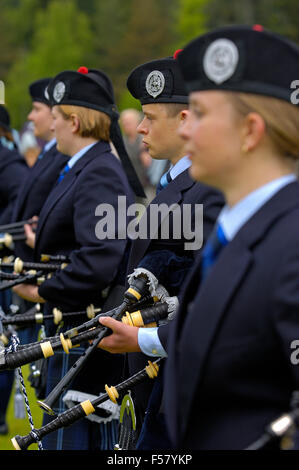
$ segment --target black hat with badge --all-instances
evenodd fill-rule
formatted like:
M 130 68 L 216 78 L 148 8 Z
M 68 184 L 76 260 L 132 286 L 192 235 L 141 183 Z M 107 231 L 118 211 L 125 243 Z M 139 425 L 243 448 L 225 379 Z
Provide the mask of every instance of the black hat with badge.
M 81 67 L 76 71 L 68 70 L 60 73 L 52 79 L 47 89 L 50 100 L 52 106 L 59 105 L 70 105 L 88 108 L 103 112 L 111 118 L 110 135 L 111 140 L 122 162 L 130 184 L 136 195 L 143 198 L 146 198 L 143 188 L 138 178 L 134 168 L 125 148 L 121 132 L 118 121 L 119 115 L 115 101 L 113 87 L 111 81 L 107 75 L 100 70 L 85 67 Z
M 29 87 L 29 92 L 33 101 L 40 102 L 50 106 L 50 102 L 49 97 L 47 90 L 47 88 L 51 80 L 51 78 L 42 78 L 44 79 L 37 80 L 31 83 Z
M 280 35 L 267 31 L 260 25 L 251 26 L 228 26 L 211 31 L 191 41 L 178 56 L 178 63 L 183 75 L 188 92 L 200 90 L 224 90 L 260 94 L 284 100 L 294 104 L 292 97 L 296 83 L 299 78 L 299 50 L 298 46 Z
M 10 121 L 10 116 L 6 108 L 2 105 L 0 105 L 0 127 L 1 127 L 7 131 L 11 132 Z
M 127 87 L 132 96 L 139 100 L 142 105 L 154 103 L 177 103 L 188 104 L 188 94 L 186 90 L 182 74 L 177 63 L 177 58 L 181 52 L 181 49 L 175 52 L 173 56 L 151 61 L 143 64 L 137 67 L 132 71 L 127 80 Z
M 85 67 L 81 67 L 76 71 L 63 71 L 53 78 L 48 88 L 48 92 L 51 98 L 52 105 L 69 105 L 80 106 L 96 110 L 101 111 L 107 114 L 113 119 L 118 116 L 117 109 L 115 102 L 113 88 L 112 84 L 108 76 L 102 71 Z

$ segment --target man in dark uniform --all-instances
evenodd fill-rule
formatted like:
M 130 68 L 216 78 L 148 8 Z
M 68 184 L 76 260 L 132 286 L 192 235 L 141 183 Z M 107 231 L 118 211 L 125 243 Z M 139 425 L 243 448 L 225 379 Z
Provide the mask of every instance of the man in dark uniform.
M 28 172 L 28 168 L 24 158 L 18 152 L 14 143 L 12 131 L 10 124 L 10 116 L 7 109 L 2 105 L 0 105 L 0 186 L 0 202 L 0 225 L 10 223 L 12 212 L 19 189 L 25 179 Z
M 51 107 L 47 92 L 47 87 L 50 81 L 50 77 L 33 82 L 29 87 L 29 90 L 32 101 L 32 109 L 27 118 L 34 123 L 34 133 L 36 137 L 41 139 L 46 142 L 36 162 L 29 172 L 28 176 L 19 190 L 18 196 L 12 216 L 11 222 L 25 221 L 35 216 L 38 216 L 45 202 L 57 179 L 60 172 L 65 165 L 69 157 L 63 154 L 57 150 L 55 135 L 53 127 L 53 118 L 51 112 Z M 33 261 L 33 250 L 23 241 L 15 242 L 15 256 L 19 257 L 24 261 Z
M 51 112 L 51 106 L 47 92 L 47 87 L 51 78 L 44 78 L 31 83 L 29 87 L 29 91 L 32 101 L 32 109 L 27 118 L 34 123 L 34 133 L 36 137 L 41 139 L 46 142 L 35 164 L 29 170 L 27 177 L 19 189 L 17 198 L 14 207 L 11 222 L 25 221 L 34 217 L 38 218 L 41 210 L 49 194 L 57 180 L 59 174 L 69 158 L 57 150 L 56 141 L 53 126 L 53 118 Z M 34 253 L 32 248 L 24 241 L 16 241 L 14 244 L 14 254 L 22 260 L 31 262 L 34 261 Z M 34 326 L 19 330 L 20 338 L 22 343 L 34 342 L 40 327 Z M 13 294 L 13 302 L 19 306 L 19 313 L 23 313 L 31 308 L 33 304 Z
M 167 158 L 171 165 L 170 170 L 162 178 L 155 197 L 144 214 L 149 226 L 151 221 L 151 208 L 157 205 L 166 204 L 170 215 L 172 205 L 176 204 L 182 209 L 188 205 L 191 206 L 191 217 L 192 227 L 197 232 L 202 231 L 204 243 L 213 226 L 224 201 L 221 193 L 208 186 L 194 181 L 189 175 L 188 170 L 191 163 L 184 149 L 184 143 L 178 134 L 178 129 L 184 124 L 188 111 L 188 98 L 181 74 L 178 68 L 176 56 L 149 62 L 134 69 L 128 78 L 127 85 L 131 94 L 141 102 L 145 117 L 138 127 L 138 132 L 143 135 L 143 140 L 152 158 L 160 159 Z M 172 296 L 177 296 L 182 282 L 201 246 L 186 248 L 187 239 L 183 229 L 179 238 L 175 232 L 180 228 L 186 228 L 187 220 L 182 220 L 183 227 L 177 227 L 175 220 L 163 215 L 163 222 L 160 221 L 156 227 L 151 226 L 152 237 L 136 239 L 133 243 L 128 264 L 128 275 L 132 274 L 135 268 L 144 267 L 154 274 Z M 142 351 L 144 354 L 131 352 L 128 356 L 128 374 L 132 375 L 143 368 L 148 360 L 160 356 L 160 351 L 164 352 L 159 336 L 163 328 L 145 328 L 125 327 L 107 318 L 107 325 L 116 331 L 120 328 L 124 335 L 124 342 L 120 343 L 124 351 Z M 133 395 L 139 426 L 142 424 L 153 384 L 146 382 L 134 388 Z M 155 424 L 155 435 L 148 433 L 146 442 L 138 444 L 139 449 L 167 448 L 168 442 L 164 426 L 163 417 L 160 413 L 160 422 Z M 103 340 L 99 345 L 112 352 L 117 350 L 118 337 L 113 344 L 115 334 Z M 130 331 L 135 335 L 136 347 L 138 334 L 138 349 L 126 349 L 125 339 L 126 331 L 130 336 Z M 195 227 L 195 204 L 203 204 L 203 222 L 199 227 Z M 169 239 L 162 238 L 164 221 L 170 222 Z M 161 389 L 158 390 L 158 404 L 161 397 Z M 166 330 L 163 337 L 167 338 Z M 157 412 L 160 408 L 156 403 Z
M 0 105 L 0 223 L 5 225 L 10 223 L 11 215 L 17 196 L 19 188 L 22 184 L 27 175 L 28 169 L 26 162 L 16 149 L 13 138 L 12 130 L 10 124 L 10 116 L 6 107 Z M 14 378 L 14 371 L 2 371 L 0 375 L 0 434 L 5 434 L 9 431 L 6 421 L 6 412 Z M 5 313 L 9 313 L 9 307 L 11 304 L 11 294 L 10 290 L 5 290 L 0 293 L 0 305 Z M 0 256 L 11 255 L 11 248 L 1 245 Z

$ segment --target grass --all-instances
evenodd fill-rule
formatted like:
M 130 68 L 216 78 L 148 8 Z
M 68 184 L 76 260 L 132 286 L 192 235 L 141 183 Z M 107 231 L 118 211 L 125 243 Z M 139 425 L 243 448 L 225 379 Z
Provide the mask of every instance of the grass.
M 13 391 L 11 395 L 8 407 L 6 420 L 9 428 L 8 434 L 4 436 L 0 434 L 0 450 L 14 450 L 13 443 L 12 445 L 11 440 L 15 435 L 19 435 L 23 436 L 28 434 L 31 430 L 30 424 L 28 418 L 26 410 L 25 413 L 25 419 L 19 419 L 15 418 L 14 413 L 14 386 Z M 42 424 L 43 412 L 37 404 L 37 400 L 34 389 L 31 386 L 27 379 L 29 372 L 29 365 L 22 367 L 22 371 L 26 387 L 27 394 L 35 428 L 40 428 Z M 38 450 L 37 444 L 32 444 L 28 450 Z

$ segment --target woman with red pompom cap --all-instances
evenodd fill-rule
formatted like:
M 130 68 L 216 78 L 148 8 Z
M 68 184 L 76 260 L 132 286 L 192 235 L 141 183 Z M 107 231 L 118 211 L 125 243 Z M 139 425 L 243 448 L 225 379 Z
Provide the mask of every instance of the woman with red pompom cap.
M 126 213 L 122 218 L 118 217 L 118 198 L 122 195 L 128 205 L 134 203 L 134 196 L 128 180 L 125 156 L 119 152 L 119 159 L 111 150 L 111 139 L 119 145 L 119 140 L 114 140 L 117 129 L 117 114 L 110 79 L 101 71 L 81 67 L 76 71 L 64 71 L 52 79 L 47 89 L 52 105 L 53 124 L 58 150 L 69 157 L 67 164 L 60 174 L 39 216 L 34 244 L 36 262 L 43 253 L 68 256 L 69 262 L 65 268 L 57 271 L 39 286 L 30 284 L 17 286 L 14 291 L 25 299 L 43 304 L 44 312 L 52 313 L 54 306 L 63 312 L 85 311 L 91 304 L 97 308 L 108 309 L 117 306 L 122 302 L 125 282 L 124 273 L 129 245 L 128 240 L 122 235 L 124 228 L 118 220 L 126 220 Z M 46 437 L 43 442 L 45 450 L 112 450 L 117 439 L 118 417 L 118 407 L 104 407 L 96 413 L 96 419 L 85 419 L 69 428 L 63 429 Z M 121 354 L 112 356 L 99 350 L 93 353 L 93 360 L 89 360 L 71 384 L 72 392 L 71 402 L 81 401 L 82 393 L 97 395 L 104 391 L 106 383 L 116 384 L 121 381 L 123 362 Z M 48 358 L 46 397 L 66 374 L 81 355 L 85 353 L 87 345 L 83 344 L 79 348 L 71 349 L 67 355 L 62 351 Z M 96 228 L 104 216 L 101 206 L 115 211 L 115 229 L 114 236 L 99 236 Z M 60 333 L 81 324 L 82 320 L 70 320 L 59 326 Z M 68 406 L 61 395 L 53 406 L 54 412 L 61 413 Z M 55 335 L 58 327 L 48 320 L 45 324 L 46 337 Z M 50 416 L 44 415 L 44 425 L 50 420 Z
M 212 233 L 183 288 L 179 312 L 172 326 L 169 338 L 165 371 L 165 405 L 167 426 L 173 447 L 182 451 L 189 450 L 299 449 L 298 431 L 293 434 L 297 424 L 299 379 L 298 356 L 299 321 L 299 187 L 296 172 L 299 156 L 299 111 L 294 80 L 299 77 L 299 51 L 296 44 L 257 25 L 252 27 L 236 25 L 213 30 L 191 41 L 177 58 L 189 95 L 189 114 L 184 127 L 180 131 L 191 160 L 190 174 L 196 180 L 204 181 L 223 192 L 226 204 L 220 213 Z

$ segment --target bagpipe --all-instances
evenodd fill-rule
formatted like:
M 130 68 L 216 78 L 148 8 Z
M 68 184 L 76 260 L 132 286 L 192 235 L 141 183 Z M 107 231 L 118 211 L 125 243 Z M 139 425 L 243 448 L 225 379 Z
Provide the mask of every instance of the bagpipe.
M 28 435 L 24 436 L 17 435 L 11 439 L 13 445 L 16 450 L 25 450 L 32 444 L 41 440 L 47 435 L 60 429 L 71 425 L 83 418 L 95 412 L 98 405 L 110 399 L 114 403 L 116 403 L 123 393 L 141 383 L 149 378 L 153 379 L 158 375 L 159 367 L 159 363 L 162 359 L 160 358 L 153 362 L 148 361 L 148 365 L 143 369 L 114 387 L 105 386 L 106 393 L 92 400 L 88 399 L 70 408 L 58 415 L 49 423 L 39 429 L 32 429 Z
M 154 296 L 150 290 L 147 277 L 137 276 L 131 282 L 130 286 L 124 294 L 123 302 L 118 306 L 109 311 L 97 315 L 88 321 L 66 331 L 58 336 L 47 338 L 37 342 L 24 345 L 19 345 L 15 350 L 11 347 L 4 348 L 0 353 L 0 370 L 14 369 L 41 359 L 46 359 L 54 355 L 56 351 L 64 351 L 67 355 L 71 348 L 75 347 L 85 342 L 89 343 L 85 352 L 73 365 L 44 401 L 38 401 L 39 406 L 49 414 L 54 414 L 52 407 L 55 402 L 82 369 L 90 356 L 97 347 L 102 338 L 110 333 L 110 329 L 100 324 L 99 320 L 101 316 L 109 316 L 126 324 L 133 326 L 142 327 L 157 326 L 162 321 L 173 314 L 173 310 L 177 307 L 176 299 L 169 298 L 165 296 L 166 291 L 157 289 Z
M 17 222 L 3 225 L 0 226 L 0 249 L 6 248 L 13 249 L 14 241 L 26 241 L 27 237 L 24 230 L 24 225 L 26 224 L 33 225 L 37 223 L 37 220 L 33 219 L 28 219 L 26 220 Z
M 90 304 L 85 310 L 73 312 L 63 312 L 57 308 L 52 309 L 52 314 L 44 314 L 41 310 L 41 305 L 37 303 L 26 312 L 22 314 L 7 315 L 3 315 L 1 319 L 4 327 L 11 325 L 18 327 L 24 327 L 31 326 L 35 324 L 44 324 L 46 320 L 51 320 L 55 325 L 59 325 L 62 322 L 66 320 L 75 319 L 83 317 L 90 319 L 94 318 L 96 313 L 100 312 L 102 310 L 99 308 L 95 308 L 93 304 Z
M 129 278 L 129 287 L 123 295 L 123 302 L 115 308 L 98 314 L 91 319 L 51 338 L 45 338 L 41 341 L 27 345 L 22 345 L 6 348 L 0 353 L 0 370 L 19 368 L 23 365 L 37 360 L 41 358 L 45 360 L 59 350 L 68 354 L 71 348 L 77 346 L 83 342 L 87 342 L 87 346 L 84 352 L 52 390 L 44 400 L 36 401 L 42 410 L 51 415 L 55 415 L 53 406 L 59 398 L 66 390 L 96 350 L 101 340 L 111 333 L 110 329 L 100 324 L 99 320 L 101 316 L 109 316 L 128 325 L 140 327 L 157 326 L 171 320 L 177 309 L 178 303 L 177 297 L 169 297 L 168 293 L 153 274 L 143 268 L 138 268 Z M 147 368 L 110 390 L 106 386 L 106 396 L 97 398 L 93 401 L 88 401 L 71 408 L 55 418 L 49 424 L 37 431 L 31 426 L 32 430 L 30 435 L 23 437 L 17 436 L 12 439 L 14 446 L 19 449 L 25 449 L 33 442 L 39 442 L 45 435 L 54 431 L 60 427 L 69 425 L 93 412 L 95 408 L 109 398 L 115 403 L 116 395 L 127 387 L 132 387 L 148 376 L 150 370 L 152 375 L 154 366 L 150 364 Z
M 19 284 L 26 283 L 35 284 L 39 285 L 48 278 L 50 278 L 55 271 L 65 268 L 68 264 L 65 260 L 61 260 L 56 257 L 54 259 L 49 256 L 51 255 L 42 255 L 43 262 L 39 263 L 31 262 L 26 262 L 17 257 L 14 261 L 10 261 L 6 262 L 1 259 L 0 268 L 0 291 L 9 289 Z M 51 258 L 57 262 L 50 263 Z M 14 272 L 7 272 L 10 268 Z

